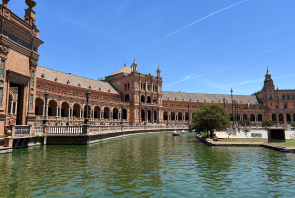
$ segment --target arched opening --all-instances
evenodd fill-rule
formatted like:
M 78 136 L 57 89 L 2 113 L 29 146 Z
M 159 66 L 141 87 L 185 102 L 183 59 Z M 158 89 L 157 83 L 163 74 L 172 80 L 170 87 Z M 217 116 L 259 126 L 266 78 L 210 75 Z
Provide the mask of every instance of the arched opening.
M 243 120 L 247 120 L 247 114 L 243 114 Z
M 142 122 L 145 121 L 145 110 L 143 108 L 141 111 L 141 118 Z
M 73 105 L 73 116 L 76 118 L 80 118 L 81 117 L 80 112 L 81 107 L 80 104 L 76 103 Z
M 258 120 L 259 122 L 262 121 L 262 115 L 260 114 L 258 114 Z
M 89 104 L 88 107 L 88 118 L 92 117 L 90 116 L 91 114 L 91 107 Z M 85 105 L 84 108 L 84 118 L 86 118 L 87 111 L 86 106 L 87 108 L 87 105 Z
M 57 102 L 53 100 L 50 100 L 48 104 L 48 116 L 57 116 L 57 113 L 56 115 L 57 111 Z
M 127 119 L 127 111 L 128 110 L 124 109 L 122 111 L 122 117 L 123 119 Z
M 144 103 L 145 102 L 145 98 L 144 95 L 141 95 L 141 102 Z
M 171 112 L 171 120 L 175 120 L 175 116 L 176 118 L 175 113 L 175 112 Z
M 130 97 L 128 93 L 127 95 L 126 93 L 124 101 L 127 102 L 131 101 L 130 100 Z
M 252 114 L 250 116 L 250 121 L 255 121 L 255 116 L 256 115 Z
M 110 117 L 109 118 L 110 112 L 110 108 L 106 107 L 104 109 L 104 119 L 109 119 Z
M 35 115 L 43 115 L 43 109 L 44 101 L 40 98 L 36 98 L 35 105 Z M 45 116 L 45 111 L 44 114 Z
M 68 110 L 69 112 L 69 104 L 67 102 L 63 102 L 62 104 L 61 111 L 61 117 L 68 117 L 69 113 Z
M 287 121 L 289 124 L 291 121 L 291 116 L 288 112 L 286 115 Z
M 154 110 L 154 121 L 155 121 L 159 120 L 157 118 L 157 112 L 158 111 Z
M 168 112 L 166 110 L 163 115 L 163 120 L 168 120 Z
M 100 116 L 101 110 L 99 106 L 95 106 L 94 111 L 94 118 L 100 118 Z
M 113 119 L 118 119 L 118 112 L 119 112 L 118 108 L 114 108 L 113 111 Z
M 274 112 L 272 115 L 272 121 L 274 121 L 275 123 L 276 119 L 276 114 Z
M 147 103 L 151 103 L 151 97 L 149 95 L 147 98 Z
M 185 114 L 185 120 L 188 121 L 189 120 L 189 116 L 188 112 L 186 113 Z
M 148 112 L 148 122 L 151 122 L 151 110 L 146 111 Z
M 295 121 L 295 112 L 293 115 L 293 121 Z
M 178 112 L 178 120 L 181 121 L 182 121 L 182 112 Z
M 279 115 L 279 122 L 282 123 L 284 122 L 283 114 L 281 112 Z

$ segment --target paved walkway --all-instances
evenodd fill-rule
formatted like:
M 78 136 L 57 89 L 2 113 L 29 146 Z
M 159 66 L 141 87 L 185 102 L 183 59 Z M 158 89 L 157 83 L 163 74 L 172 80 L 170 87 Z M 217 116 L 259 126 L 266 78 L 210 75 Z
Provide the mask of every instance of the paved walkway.
M 268 138 L 267 131 L 263 130 L 254 130 L 246 133 L 241 130 L 240 132 L 236 132 L 236 135 L 230 134 L 229 135 L 226 131 L 216 132 L 215 131 L 216 136 L 221 139 L 228 138 L 253 138 L 257 139 L 257 137 L 251 137 L 251 133 L 259 133 L 263 136 L 260 138 L 266 139 Z M 294 139 L 295 137 L 295 131 L 285 131 L 285 135 L 286 139 Z

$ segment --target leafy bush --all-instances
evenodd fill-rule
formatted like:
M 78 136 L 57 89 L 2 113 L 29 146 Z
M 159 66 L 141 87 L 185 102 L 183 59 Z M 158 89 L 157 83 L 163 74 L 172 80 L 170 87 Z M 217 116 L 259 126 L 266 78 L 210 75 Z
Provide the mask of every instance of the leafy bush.
M 248 120 L 241 120 L 237 123 L 240 123 L 238 124 L 244 127 L 247 126 L 250 126 L 250 121 Z
M 295 127 L 295 121 L 293 121 L 292 123 L 291 121 L 291 126 L 294 127 Z
M 244 129 L 244 132 L 250 132 L 250 130 L 251 129 L 248 128 Z
M 273 121 L 268 120 L 264 120 L 263 122 L 262 120 L 262 126 L 265 127 L 265 126 L 270 127 L 274 124 Z

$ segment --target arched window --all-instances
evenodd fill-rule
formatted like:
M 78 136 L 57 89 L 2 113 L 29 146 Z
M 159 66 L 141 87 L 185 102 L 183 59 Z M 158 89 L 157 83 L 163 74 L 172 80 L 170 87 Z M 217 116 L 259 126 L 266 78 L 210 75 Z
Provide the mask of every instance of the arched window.
M 125 97 L 124 101 L 127 102 L 131 101 L 130 100 L 129 94 L 126 94 Z

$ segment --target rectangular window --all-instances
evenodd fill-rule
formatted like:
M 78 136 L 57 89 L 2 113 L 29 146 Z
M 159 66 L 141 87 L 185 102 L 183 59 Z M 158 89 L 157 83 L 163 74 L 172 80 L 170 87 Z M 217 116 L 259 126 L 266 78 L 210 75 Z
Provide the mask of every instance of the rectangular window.
M 3 30 L 3 35 L 7 36 L 7 31 L 5 30 Z
M 150 85 L 148 85 L 148 91 L 150 91 Z
M 287 95 L 287 100 L 290 100 L 290 95 Z
M 30 97 L 30 104 L 29 102 L 30 110 L 34 109 L 33 108 L 33 94 L 31 94 Z
M 35 71 L 32 71 L 31 78 L 31 86 L 34 86 L 34 77 Z
M 287 109 L 287 103 L 285 101 L 284 105 L 284 109 Z
M 294 100 L 294 95 L 292 95 L 292 100 Z
M 5 60 L 1 59 L 0 72 L 0 78 L 4 78 L 5 64 Z
M 0 88 L 0 106 L 2 106 L 3 92 L 3 88 Z
M 285 100 L 285 95 L 282 95 L 282 99 Z

